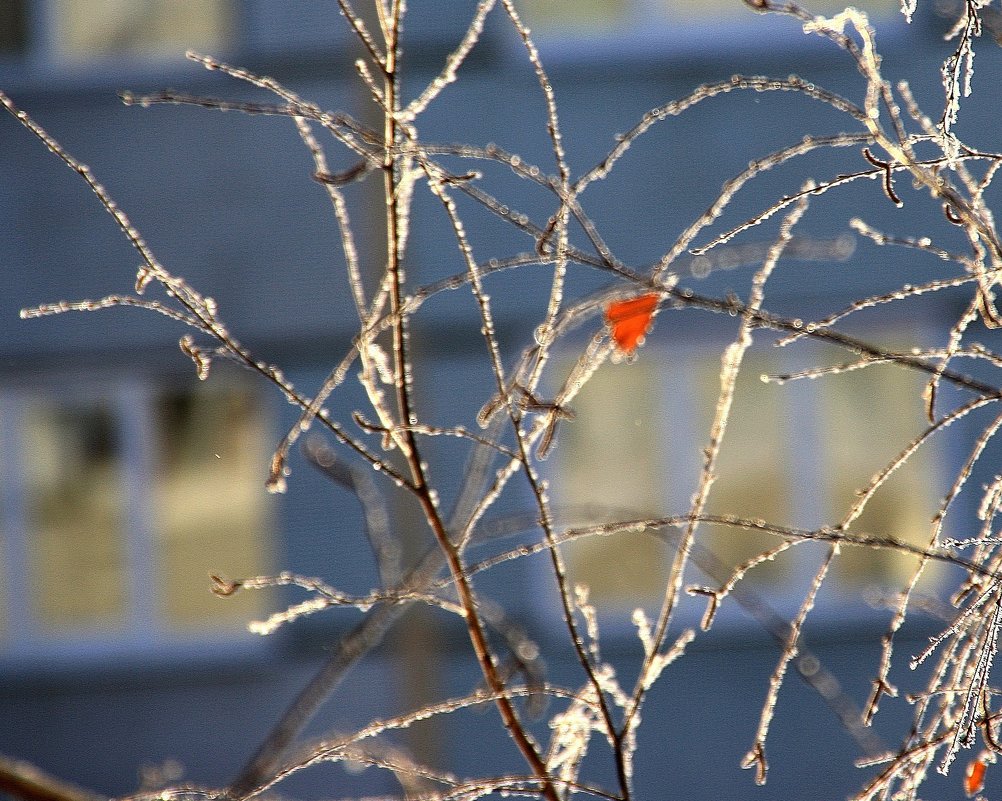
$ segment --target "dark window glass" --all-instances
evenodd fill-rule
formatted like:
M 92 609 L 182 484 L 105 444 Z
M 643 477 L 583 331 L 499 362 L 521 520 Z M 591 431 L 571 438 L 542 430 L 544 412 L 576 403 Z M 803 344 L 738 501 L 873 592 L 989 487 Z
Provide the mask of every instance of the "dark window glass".
M 23 53 L 27 49 L 28 29 L 27 0 L 1 0 L 0 5 L 0 56 Z

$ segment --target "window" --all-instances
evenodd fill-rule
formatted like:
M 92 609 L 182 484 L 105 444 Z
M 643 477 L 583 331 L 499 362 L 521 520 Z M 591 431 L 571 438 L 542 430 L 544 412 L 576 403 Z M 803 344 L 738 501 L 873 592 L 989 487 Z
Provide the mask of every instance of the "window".
M 805 459 L 804 424 L 811 411 L 800 387 L 763 384 L 761 375 L 783 372 L 790 362 L 762 347 L 746 352 L 742 365 L 706 509 L 709 514 L 732 515 L 751 520 L 763 520 L 780 525 L 808 525 L 815 511 L 804 502 L 816 493 L 815 464 Z M 773 535 L 709 524 L 703 528 L 704 543 L 718 565 L 710 583 L 722 583 L 733 569 L 779 543 Z M 702 358 L 696 358 L 690 373 L 697 402 L 694 416 L 695 426 L 689 447 L 701 449 L 708 443 L 720 390 L 720 352 L 713 352 Z M 789 556 L 758 565 L 745 576 L 751 586 L 774 588 L 793 585 L 798 579 L 794 561 Z
M 706 511 L 807 529 L 841 522 L 861 488 L 924 428 L 921 400 L 922 376 L 889 364 L 820 379 L 779 385 L 761 382 L 761 375 L 787 372 L 816 363 L 795 364 L 796 354 L 759 347 L 746 353 Z M 720 351 L 711 349 L 686 352 L 677 345 L 669 353 L 649 344 L 633 364 L 603 365 L 571 405 L 576 417 L 562 424 L 553 457 L 552 493 L 562 524 L 591 525 L 618 520 L 684 514 L 689 510 L 719 393 Z M 600 607 L 625 609 L 660 601 L 669 564 L 677 531 L 669 528 L 652 537 L 651 532 L 591 538 L 564 546 L 570 579 L 590 586 L 592 600 Z M 876 493 L 850 531 L 892 537 L 924 547 L 930 535 L 930 521 L 946 487 L 941 474 L 947 453 L 942 440 L 933 437 Z M 846 547 L 834 564 L 829 589 L 855 602 L 867 588 L 885 596 L 905 586 L 918 560 L 898 552 Z M 711 586 L 725 581 L 734 568 L 778 543 L 777 537 L 708 523 L 701 525 L 694 562 Z M 746 586 L 759 589 L 771 605 L 790 611 L 800 602 L 817 565 L 818 548 L 810 545 L 793 549 L 752 569 L 745 577 Z M 929 567 L 926 579 L 936 581 L 938 567 Z M 689 573 L 688 581 L 699 584 L 699 574 Z
M 0 58 L 12 55 L 21 55 L 27 49 L 28 35 L 28 17 L 27 0 L 5 0 L 0 6 Z
M 555 34 L 562 30 L 579 33 L 586 32 L 600 33 L 612 26 L 619 26 L 629 18 L 630 0 L 553 0 L 553 2 L 525 4 L 524 11 L 526 19 L 535 33 Z
M 719 352 L 685 355 L 682 351 L 666 353 L 648 345 L 634 364 L 607 364 L 595 374 L 572 405 L 576 417 L 560 429 L 560 443 L 553 457 L 556 476 L 552 488 L 558 506 L 570 510 L 573 525 L 591 525 L 617 520 L 685 514 L 694 494 L 719 390 Z M 800 498 L 811 490 L 797 480 L 797 458 L 789 438 L 797 436 L 797 426 L 783 389 L 762 384 L 759 374 L 776 371 L 776 360 L 747 354 L 706 511 L 793 525 L 802 511 Z M 653 536 L 651 532 L 590 538 L 566 547 L 568 570 L 572 580 L 590 585 L 592 598 L 600 605 L 627 608 L 661 599 L 672 552 L 665 539 L 677 542 L 678 529 L 666 529 Z M 729 570 L 777 542 L 775 537 L 704 523 L 696 562 L 714 573 L 712 580 L 724 581 Z M 774 585 L 789 581 L 790 565 L 772 561 L 749 574 L 749 583 Z
M 58 57 L 68 60 L 84 60 L 110 55 L 132 54 L 149 56 L 166 55 L 173 56 L 188 49 L 211 50 L 225 43 L 230 37 L 233 25 L 232 10 L 227 0 L 187 0 L 180 2 L 165 0 L 49 0 L 52 49 Z
M 850 508 L 856 493 L 870 477 L 885 467 L 887 461 L 925 428 L 922 390 L 928 377 L 891 365 L 838 375 L 826 381 L 818 395 L 819 419 L 823 421 L 821 444 L 824 467 L 825 502 L 831 517 Z M 871 499 L 860 517 L 849 530 L 886 535 L 923 547 L 928 545 L 931 521 L 948 486 L 937 473 L 944 457 L 940 440 L 932 440 L 908 460 Z M 903 587 L 915 566 L 915 558 L 896 552 L 846 548 L 833 567 L 838 583 L 857 588 L 869 585 Z M 934 564 L 927 568 L 930 574 L 937 573 L 942 565 Z
M 549 0 L 544 3 L 525 3 L 524 8 L 526 18 L 539 33 L 558 35 L 562 32 L 580 33 L 586 31 L 601 33 L 613 28 L 635 25 L 642 21 L 647 25 L 704 25 L 729 22 L 749 17 L 750 11 L 743 3 L 732 0 Z M 874 17 L 898 12 L 900 0 L 865 0 L 852 4 Z M 847 4 L 841 0 L 815 0 L 807 5 L 813 14 L 832 14 L 841 11 Z
M 31 390 L 5 393 L 0 400 L 0 616 L 0 653 L 30 652 L 76 641 L 97 652 L 108 647 L 150 647 L 243 632 L 248 621 L 267 613 L 265 593 L 247 593 L 223 600 L 210 594 L 210 572 L 234 578 L 273 572 L 272 511 L 263 483 L 274 438 L 263 403 L 243 380 L 216 381 L 183 390 L 112 381 L 103 386 L 82 386 L 68 377 L 65 392 Z
M 555 462 L 554 497 L 560 520 L 574 526 L 588 526 L 617 520 L 662 516 L 670 513 L 672 465 L 665 459 L 680 435 L 671 423 L 678 419 L 659 413 L 666 391 L 654 362 L 642 359 L 633 364 L 605 364 L 588 382 L 572 404 L 576 417 L 559 428 L 559 443 L 551 459 Z M 590 537 L 565 547 L 569 577 L 590 587 L 593 598 L 603 604 L 632 607 L 639 597 L 651 597 L 659 591 L 668 563 L 664 543 L 643 532 L 607 537 Z
M 30 57 L 33 62 L 60 62 L 74 66 L 109 58 L 135 57 L 146 59 L 180 58 L 188 48 L 214 53 L 233 43 L 237 33 L 238 13 L 243 7 L 232 0 L 185 0 L 179 3 L 168 0 L 1 0 L 0 5 L 0 61 Z
M 64 631 L 84 627 L 119 628 L 124 625 L 127 600 L 125 535 L 126 527 L 122 444 L 115 424 L 114 413 L 106 402 L 48 402 L 39 398 L 23 411 L 22 430 L 25 523 L 27 542 L 30 615 L 44 631 Z
M 206 591 L 207 568 L 219 571 L 232 578 L 258 574 L 269 565 L 267 497 L 262 486 L 273 443 L 254 394 L 245 389 L 212 390 L 210 385 L 200 385 L 201 392 L 174 392 L 161 394 L 156 405 L 155 490 L 153 500 L 156 537 L 156 555 L 165 580 L 158 583 L 158 605 L 173 628 L 197 631 L 209 614 L 217 622 L 240 626 L 260 610 L 243 603 L 217 603 Z M 244 596 L 237 601 L 260 601 L 265 599 Z

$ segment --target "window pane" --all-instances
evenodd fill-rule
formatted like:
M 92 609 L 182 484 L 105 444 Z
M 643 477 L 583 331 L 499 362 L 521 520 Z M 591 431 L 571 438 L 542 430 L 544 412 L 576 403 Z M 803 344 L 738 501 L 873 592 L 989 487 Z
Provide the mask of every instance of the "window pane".
M 673 23 L 711 25 L 716 22 L 731 22 L 744 20 L 754 25 L 754 13 L 739 0 L 546 0 L 524 4 L 521 9 L 527 23 L 533 31 L 550 36 L 612 33 L 627 26 L 647 27 L 659 26 L 670 32 L 667 26 Z M 874 17 L 896 14 L 900 6 L 899 0 L 862 0 L 851 4 Z M 817 0 L 809 5 L 812 13 L 829 15 L 841 11 L 847 4 L 842 0 Z
M 829 515 L 835 521 L 844 516 L 872 476 L 884 468 L 887 462 L 925 428 L 922 395 L 925 377 L 890 365 L 859 370 L 826 379 L 819 387 L 824 424 L 824 442 Z M 896 472 L 868 503 L 863 515 L 851 526 L 851 531 L 900 539 L 924 547 L 928 545 L 932 518 L 945 489 L 936 487 L 935 470 L 940 460 L 940 443 L 934 436 Z M 916 557 L 886 550 L 844 548 L 835 566 L 840 585 L 859 586 L 870 584 L 899 589 L 906 582 L 917 563 Z M 926 570 L 931 575 L 938 569 L 934 563 Z
M 553 490 L 558 504 L 574 509 L 573 522 L 583 524 L 686 513 L 700 468 L 702 450 L 707 443 L 720 387 L 720 355 L 712 352 L 681 369 L 676 358 L 667 363 L 650 350 L 634 364 L 606 364 L 592 378 L 572 405 L 576 417 L 561 428 Z M 761 383 L 760 375 L 776 366 L 771 361 L 752 354 L 746 357 L 721 451 L 707 512 L 792 524 L 798 512 L 789 455 L 792 424 L 783 389 Z M 632 605 L 661 597 L 671 548 L 648 532 L 594 538 L 566 548 L 571 579 L 589 584 L 595 602 Z M 694 560 L 718 582 L 724 582 L 736 566 L 777 544 L 775 536 L 703 524 Z M 789 579 L 790 558 L 760 564 L 745 577 L 749 583 L 776 585 Z
M 265 611 L 268 593 L 246 592 L 222 600 L 211 594 L 209 575 L 213 573 L 229 578 L 241 578 L 271 572 L 270 508 L 264 482 L 274 437 L 255 394 L 243 387 L 212 386 L 202 385 L 195 391 L 162 395 L 157 405 L 158 435 L 156 453 L 155 524 L 158 550 L 159 602 L 168 627 L 184 629 L 223 625 L 242 626 Z
M 658 365 L 650 359 L 632 364 L 606 364 L 592 377 L 572 404 L 575 418 L 560 425 L 558 446 L 554 454 L 556 469 L 552 483 L 561 519 L 568 519 L 575 525 L 589 525 L 619 520 L 661 516 L 668 512 L 666 472 L 662 459 L 672 443 L 661 411 L 664 388 Z M 649 533 L 620 533 L 607 537 L 591 537 L 564 547 L 571 581 L 587 584 L 596 603 L 633 606 L 660 593 L 667 564 L 665 543 Z
M 752 19 L 751 10 L 740 1 L 730 0 L 657 0 L 658 4 L 670 19 L 688 22 L 710 22 L 723 19 Z M 812 14 L 832 15 L 841 12 L 848 4 L 874 17 L 896 13 L 900 8 L 900 0 L 858 0 L 849 4 L 844 0 L 812 0 L 807 6 Z
M 780 362 L 766 354 L 750 351 L 744 356 L 715 471 L 715 478 L 706 508 L 707 513 L 735 516 L 780 525 L 796 525 L 803 513 L 805 486 L 794 486 L 792 464 L 797 445 L 792 393 L 798 388 L 762 383 L 761 375 L 779 372 Z M 715 581 L 725 581 L 734 569 L 780 544 L 777 536 L 725 526 L 704 526 L 703 545 L 709 548 L 718 562 Z M 696 390 L 702 415 L 696 427 L 697 447 L 704 448 L 708 443 L 720 391 L 720 356 L 715 353 L 702 359 L 696 370 Z M 777 559 L 756 565 L 743 579 L 752 585 L 779 586 L 788 581 L 796 554 L 787 554 Z
M 520 7 L 526 22 L 533 31 L 538 29 L 545 34 L 573 33 L 578 34 L 585 32 L 599 34 L 615 26 L 621 25 L 628 17 L 631 5 L 630 0 L 548 0 L 544 2 L 532 2 Z
M 210 50 L 217 48 L 229 39 L 233 23 L 230 3 L 226 0 L 185 0 L 181 2 L 170 0 L 53 0 L 53 23 L 55 47 L 59 56 L 71 59 L 85 59 L 109 54 L 178 55 L 187 49 Z
M 22 54 L 27 48 L 28 27 L 27 23 L 28 19 L 26 0 L 3 0 L 0 4 L 0 56 Z
M 128 585 L 125 579 L 124 516 L 121 448 L 112 411 L 102 403 L 71 405 L 37 398 L 26 413 L 23 433 L 26 506 L 31 595 L 29 602 L 40 627 L 63 631 L 81 627 L 119 625 L 125 621 Z

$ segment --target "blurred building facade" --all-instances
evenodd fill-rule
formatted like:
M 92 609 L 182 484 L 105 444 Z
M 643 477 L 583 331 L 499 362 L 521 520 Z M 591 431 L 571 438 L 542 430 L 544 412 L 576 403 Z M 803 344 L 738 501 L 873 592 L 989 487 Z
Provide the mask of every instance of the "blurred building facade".
M 292 570 L 362 594 L 379 582 L 355 501 L 297 459 L 286 496 L 261 491 L 271 450 L 296 416 L 260 379 L 223 364 L 201 383 L 177 348 L 178 325 L 132 308 L 21 321 L 19 308 L 129 292 L 138 258 L 85 186 L 10 118 L 0 128 L 0 749 L 100 792 L 122 794 L 176 762 L 192 784 L 219 784 L 231 779 L 355 613 L 300 624 L 267 639 L 248 634 L 245 625 L 284 600 L 261 592 L 223 601 L 209 593 L 209 572 L 236 577 Z M 308 158 L 289 120 L 179 107 L 124 108 L 116 91 L 147 92 L 170 86 L 202 95 L 268 102 L 267 94 L 177 57 L 190 48 L 273 77 L 322 107 L 369 115 L 353 66 L 356 51 L 334 2 L 7 0 L 0 11 L 0 86 L 98 177 L 169 269 L 218 302 L 221 316 L 240 340 L 309 393 L 348 348 L 357 318 L 345 283 L 338 234 Z M 790 20 L 758 18 L 737 2 L 686 3 L 673 0 L 562 0 L 527 10 L 557 96 L 570 166 L 585 171 L 648 110 L 733 74 L 801 75 L 858 102 L 863 83 L 843 52 L 804 37 Z M 760 623 L 736 608 L 667 675 L 646 709 L 638 790 L 641 797 L 841 799 L 864 780 L 851 765 L 862 749 L 815 691 L 792 678 L 780 699 L 766 797 L 739 771 L 779 649 Z M 902 372 L 846 377 L 829 386 L 757 387 L 759 374 L 797 370 L 833 356 L 759 348 L 749 356 L 747 399 L 735 415 L 714 509 L 796 525 L 819 525 L 916 433 L 921 381 Z M 661 316 L 636 364 L 610 366 L 582 398 L 551 462 L 569 475 L 560 503 L 677 511 L 691 494 L 716 395 L 720 351 L 734 323 L 680 311 Z M 847 125 L 832 110 L 801 97 L 744 93 L 705 102 L 640 141 L 582 200 L 615 254 L 632 266 L 650 265 L 750 159 Z M 771 280 L 765 307 L 806 320 L 899 285 L 917 256 L 857 242 L 850 260 L 849 217 L 913 237 L 942 218 L 910 197 L 907 217 L 867 184 L 827 195 L 802 225 L 805 251 Z M 465 68 L 418 125 L 427 141 L 498 145 L 547 170 L 552 163 L 539 88 L 517 40 L 497 10 Z M 419 702 L 466 693 L 477 681 L 456 628 L 431 619 L 417 623 L 418 639 L 395 634 L 337 693 L 312 728 L 345 730 Z M 853 602 L 869 586 L 898 586 L 910 563 L 848 554 L 837 569 L 848 597 L 830 597 L 809 634 L 814 651 L 857 703 L 865 702 L 888 615 Z M 428 419 L 446 421 L 454 398 L 469 398 L 466 426 L 490 392 L 470 296 L 459 291 L 431 299 L 414 322 L 415 349 L 425 369 L 417 389 Z M 936 117 L 945 23 L 930 6 L 906 28 L 894 1 L 869 3 L 889 77 L 911 77 L 917 98 Z M 652 600 L 664 567 L 663 549 L 639 543 L 571 552 L 572 568 L 604 604 L 623 609 Z M 961 452 L 938 444 L 874 505 L 863 526 L 920 541 Z M 474 3 L 412 1 L 404 50 L 410 93 L 428 83 L 465 31 Z M 425 285 L 463 271 L 446 221 L 430 199 L 415 204 L 408 277 Z M 859 154 L 838 152 L 767 173 L 736 200 L 720 226 L 742 221 L 810 176 L 821 179 L 864 167 Z M 509 357 L 519 351 L 548 281 L 542 270 L 500 274 L 491 288 Z M 936 296 L 856 328 L 889 342 L 924 343 L 957 316 L 962 298 Z M 485 576 L 483 582 L 536 637 L 554 631 L 541 571 Z M 450 770 L 471 775 L 504 740 L 472 740 L 484 721 L 460 717 L 410 746 L 447 753 Z M 751 586 L 787 616 L 805 589 L 809 555 L 764 570 Z M 746 293 L 752 267 L 730 268 L 725 254 L 715 263 L 682 259 L 687 282 L 705 294 Z M 285 791 L 315 798 L 392 791 L 393 782 L 318 770 Z M 473 245 L 484 257 L 532 250 L 531 239 L 471 209 Z M 483 169 L 494 193 L 540 221 L 552 211 L 552 198 L 489 166 Z M 378 248 L 379 198 L 360 186 L 348 189 L 362 253 Z M 962 114 L 963 137 L 991 147 L 998 117 L 991 107 L 973 106 Z M 978 52 L 976 82 L 984 90 L 1002 80 L 1000 56 L 988 41 Z M 639 647 L 627 626 L 610 619 L 605 648 L 628 659 Z M 360 387 L 347 385 L 329 404 L 344 419 L 363 405 Z M 582 271 L 571 278 L 578 295 L 609 283 L 608 276 Z M 737 548 L 722 543 L 716 557 L 733 564 L 761 547 L 756 541 Z M 886 712 L 885 732 L 895 732 L 910 711 L 903 701 Z M 611 407 L 623 409 L 621 429 L 598 416 Z M 571 339 L 565 354 L 569 365 L 586 339 Z M 549 666 L 557 679 L 574 668 L 556 661 Z M 693 598 L 688 620 L 697 621 L 703 605 Z M 603 452 L 598 468 L 577 455 Z M 862 415 L 862 405 L 899 414 Z M 769 237 L 751 233 L 752 252 Z

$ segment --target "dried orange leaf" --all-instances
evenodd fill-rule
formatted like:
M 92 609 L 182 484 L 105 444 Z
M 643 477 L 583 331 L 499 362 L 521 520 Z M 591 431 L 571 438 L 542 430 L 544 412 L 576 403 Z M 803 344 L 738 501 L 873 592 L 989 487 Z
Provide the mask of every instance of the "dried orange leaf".
M 964 779 L 964 789 L 969 798 L 981 792 L 984 787 L 984 781 L 986 770 L 985 754 L 981 754 L 978 758 L 974 759 L 968 764 Z
M 658 304 L 659 296 L 655 293 L 649 293 L 637 297 L 610 302 L 605 310 L 605 319 L 611 331 L 611 335 L 619 350 L 627 355 L 631 355 L 642 343 L 651 326 L 653 316 Z

